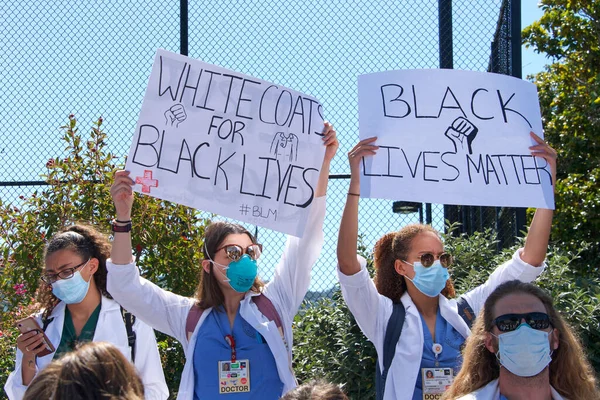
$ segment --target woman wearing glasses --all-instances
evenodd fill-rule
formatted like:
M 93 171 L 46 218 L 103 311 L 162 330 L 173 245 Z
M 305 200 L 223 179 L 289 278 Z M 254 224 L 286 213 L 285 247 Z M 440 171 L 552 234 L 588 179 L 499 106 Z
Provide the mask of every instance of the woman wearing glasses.
M 291 363 L 292 321 L 308 289 L 312 266 L 319 256 L 323 242 L 322 228 L 325 214 L 325 197 L 330 163 L 338 147 L 336 134 L 331 125 L 325 123 L 323 142 L 326 147 L 324 159 L 303 238 L 289 237 L 283 255 L 272 280 L 266 285 L 258 278 L 256 260 L 260 257 L 262 249 L 253 235 L 240 225 L 223 222 L 212 223 L 207 227 L 204 238 L 202 272 L 195 297 L 189 298 L 166 291 L 140 277 L 132 258 L 130 219 L 133 201 L 132 182 L 127 171 L 117 171 L 111 191 L 118 221 L 126 221 L 123 228 L 116 227 L 111 257 L 108 266 L 108 287 L 111 294 L 137 316 L 154 328 L 176 338 L 183 346 L 186 357 L 177 399 L 220 399 L 222 393 L 237 399 L 277 399 L 296 386 Z
M 129 361 L 133 360 L 144 384 L 147 399 L 166 399 L 169 395 L 162 369 L 154 332 L 150 327 L 139 320 L 134 321 L 131 325 L 132 332 L 136 335 L 135 342 L 130 343 L 126 326 L 120 305 L 112 299 L 106 289 L 106 261 L 110 254 L 110 245 L 105 237 L 91 227 L 80 225 L 75 225 L 53 236 L 45 248 L 45 266 L 38 301 L 43 309 L 35 319 L 55 348 L 55 352 L 42 356 L 37 355 L 46 349 L 42 342 L 44 333 L 33 331 L 21 334 L 17 339 L 16 367 L 7 380 L 5 387 L 9 399 L 21 399 L 30 383 L 38 373 L 54 360 L 75 349 L 80 342 L 103 341 L 113 343 Z
M 344 298 L 364 334 L 375 346 L 379 358 L 378 365 L 384 379 L 378 379 L 378 398 L 405 400 L 423 399 L 427 393 L 434 398 L 446 389 L 461 365 L 460 348 L 470 331 L 466 321 L 478 313 L 490 292 L 501 283 L 508 280 L 532 281 L 542 272 L 551 228 L 552 210 L 538 209 L 533 219 L 524 247 L 518 250 L 511 259 L 496 269 L 484 284 L 465 294 L 457 305 L 453 284 L 447 269 L 452 264 L 452 256 L 444 252 L 444 245 L 438 232 L 430 226 L 419 224 L 409 225 L 396 232 L 386 234 L 375 244 L 374 253 L 375 280 L 370 279 L 364 258 L 357 256 L 358 212 L 360 181 L 360 163 L 363 157 L 374 155 L 378 148 L 375 144 L 376 138 L 361 140 L 348 154 L 351 174 L 349 191 L 340 227 L 337 251 L 340 282 Z M 393 356 L 390 368 L 384 371 L 384 343 L 394 307 L 398 303 L 404 314 L 404 321 L 398 342 L 389 353 Z M 541 139 L 532 133 L 532 138 L 538 143 L 530 148 L 533 155 L 544 158 L 550 166 L 553 178 L 556 170 L 556 152 Z M 423 379 L 433 374 L 434 380 Z
M 513 280 L 500 285 L 487 298 L 465 347 L 463 365 L 452 386 L 445 395 L 444 399 L 460 400 L 478 399 L 501 400 L 517 398 L 522 399 L 583 400 L 600 398 L 594 372 L 574 331 L 554 308 L 552 299 L 546 292 L 534 285 Z

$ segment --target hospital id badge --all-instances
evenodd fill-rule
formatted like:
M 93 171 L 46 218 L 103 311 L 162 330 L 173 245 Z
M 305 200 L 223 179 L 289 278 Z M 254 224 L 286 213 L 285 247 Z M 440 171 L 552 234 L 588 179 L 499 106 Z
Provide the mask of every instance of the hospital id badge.
M 229 361 L 218 361 L 219 381 L 219 394 L 241 393 L 250 392 L 250 383 L 249 360 L 236 360 L 235 362 Z
M 441 399 L 442 395 L 451 385 L 454 378 L 453 373 L 453 368 L 449 367 L 447 368 L 422 368 L 422 384 L 423 400 L 437 400 Z

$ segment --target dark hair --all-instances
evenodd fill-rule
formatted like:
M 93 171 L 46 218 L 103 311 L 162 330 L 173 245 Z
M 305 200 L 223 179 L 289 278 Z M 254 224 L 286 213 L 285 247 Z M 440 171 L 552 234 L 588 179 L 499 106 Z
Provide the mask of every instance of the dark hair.
M 573 400 L 585 400 L 595 398 L 600 398 L 600 394 L 597 390 L 594 374 L 577 337 L 573 330 L 557 311 L 554 307 L 552 297 L 542 289 L 532 284 L 513 280 L 500 284 L 487 298 L 482 309 L 477 317 L 471 334 L 466 343 L 462 367 L 448 392 L 444 395 L 444 399 L 456 399 L 468 394 L 484 386 L 493 380 L 498 378 L 500 370 L 495 354 L 489 351 L 485 345 L 486 336 L 493 328 L 494 309 L 498 301 L 511 294 L 519 293 L 531 295 L 539 299 L 543 304 L 549 317 L 552 327 L 558 331 L 559 339 L 559 346 L 552 354 L 552 360 L 549 366 L 550 383 L 554 389 L 566 398 Z
M 75 400 L 93 399 L 102 400 L 106 399 L 139 400 L 144 399 L 144 390 L 142 381 L 134 367 L 113 344 L 105 342 L 89 342 L 84 344 L 76 350 L 65 355 L 58 361 L 62 366 L 56 383 L 55 399 L 60 400 L 64 399 Z
M 44 254 L 44 261 L 50 255 L 61 250 L 71 250 L 80 256 L 84 260 L 95 257 L 98 261 L 98 268 L 93 276 L 96 286 L 103 296 L 113 299 L 106 290 L 107 274 L 106 261 L 110 256 L 111 247 L 107 237 L 91 226 L 82 224 L 78 224 L 66 228 L 53 236 L 45 247 Z M 38 293 L 38 301 L 44 309 L 43 318 L 47 318 L 60 300 L 51 292 L 51 286 L 46 284 L 42 281 L 40 285 L 40 289 Z
M 202 251 L 204 260 L 214 260 L 216 252 L 228 235 L 235 234 L 246 234 L 255 245 L 257 242 L 254 236 L 246 229 L 241 225 L 222 221 L 218 221 L 210 224 L 205 230 L 204 245 Z M 224 303 L 224 296 L 219 286 L 217 278 L 213 272 L 213 264 L 211 261 L 210 274 L 202 269 L 199 283 L 195 295 L 199 308 L 204 309 L 220 306 Z M 257 276 L 250 291 L 260 293 L 265 284 Z
M 342 389 L 338 385 L 320 380 L 314 380 L 297 387 L 290 391 L 283 396 L 280 400 L 348 400 L 347 396 Z
M 435 234 L 439 238 L 439 232 L 429 225 L 421 224 L 411 224 L 404 227 L 398 231 L 386 234 L 376 242 L 374 249 L 374 265 L 376 272 L 374 280 L 376 286 L 379 293 L 389 298 L 394 302 L 400 302 L 400 299 L 407 289 L 405 278 L 397 272 L 394 266 L 396 259 L 405 260 L 410 252 L 413 239 L 423 233 L 430 232 Z M 451 279 L 447 279 L 446 286 L 441 293 L 446 297 L 450 298 L 455 296 L 455 290 Z

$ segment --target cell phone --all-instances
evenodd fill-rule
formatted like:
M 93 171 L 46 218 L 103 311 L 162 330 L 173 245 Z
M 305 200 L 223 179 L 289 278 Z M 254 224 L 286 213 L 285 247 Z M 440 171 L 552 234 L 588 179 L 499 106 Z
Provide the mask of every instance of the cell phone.
M 15 322 L 16 326 L 21 333 L 26 333 L 32 331 L 43 332 L 43 343 L 45 346 L 44 350 L 37 354 L 37 357 L 42 357 L 54 353 L 55 349 L 51 342 L 37 322 L 33 317 L 28 317 Z

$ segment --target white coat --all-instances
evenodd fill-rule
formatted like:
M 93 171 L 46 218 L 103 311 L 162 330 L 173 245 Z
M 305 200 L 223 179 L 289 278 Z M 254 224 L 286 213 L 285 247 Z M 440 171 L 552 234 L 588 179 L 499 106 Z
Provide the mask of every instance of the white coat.
M 169 395 L 163 372 L 154 332 L 150 327 L 137 318 L 132 328 L 136 333 L 135 366 L 143 381 L 146 399 L 158 400 L 167 399 Z M 115 301 L 102 296 L 101 301 L 101 307 L 96 328 L 93 339 L 94 342 L 109 342 L 116 346 L 123 354 L 131 362 L 131 350 L 129 346 L 125 324 L 122 317 L 120 305 Z M 27 388 L 22 381 L 21 367 L 23 354 L 17 347 L 16 364 L 15 369 L 9 376 L 4 388 L 10 400 L 17 400 L 22 398 Z M 66 306 L 64 302 L 59 302 L 52 312 L 49 318 L 54 318 L 48 325 L 45 332 L 51 342 L 57 348 L 61 340 Z M 53 361 L 54 353 L 36 359 L 37 372 L 43 369 Z M 41 311 L 36 317 L 37 322 L 42 326 Z
M 500 395 L 498 379 L 492 381 L 485 386 L 465 396 L 460 397 L 458 400 L 500 400 Z M 560 395 L 552 386 L 551 388 L 552 400 L 567 400 Z
M 361 268 L 360 272 L 349 276 L 344 274 L 338 269 L 338 274 L 344 299 L 362 331 L 374 345 L 377 351 L 380 368 L 383 369 L 383 351 L 386 328 L 393 310 L 392 300 L 379 294 L 366 269 L 366 261 L 358 255 Z M 403 329 L 395 350 L 395 354 L 387 376 L 384 395 L 384 400 L 412 400 L 421 362 L 424 342 L 424 335 L 420 315 L 409 294 L 405 292 L 401 299 L 406 311 Z M 485 283 L 468 292 L 463 296 L 477 315 L 491 292 L 500 284 L 506 281 L 518 279 L 524 282 L 534 281 L 546 266 L 536 268 L 522 261 L 520 257 L 521 249 L 519 249 L 510 260 L 498 267 L 489 277 Z M 470 329 L 458 313 L 457 301 L 439 295 L 439 306 L 442 317 L 450 324 L 466 339 L 470 334 Z
M 271 300 L 281 319 L 285 336 L 284 342 L 275 323 L 262 315 L 251 298 L 256 294 L 248 292 L 240 304 L 239 314 L 264 337 L 275 359 L 279 377 L 284 385 L 284 393 L 296 387 L 296 382 L 292 368 L 292 322 L 309 287 L 311 269 L 320 254 L 323 243 L 323 234 L 322 229 L 325 213 L 325 197 L 318 197 L 313 201 L 303 238 L 288 237 L 285 249 L 272 280 L 264 288 L 264 295 Z M 199 329 L 211 311 L 210 308 L 204 311 L 190 339 L 186 336 L 186 322 L 189 310 L 196 300 L 166 291 L 140 276 L 135 264 L 116 265 L 107 260 L 108 272 L 107 289 L 125 308 L 154 328 L 175 338 L 182 344 L 186 358 L 178 393 L 177 400 L 192 400 L 194 395 L 194 382 L 193 357 Z

